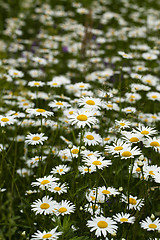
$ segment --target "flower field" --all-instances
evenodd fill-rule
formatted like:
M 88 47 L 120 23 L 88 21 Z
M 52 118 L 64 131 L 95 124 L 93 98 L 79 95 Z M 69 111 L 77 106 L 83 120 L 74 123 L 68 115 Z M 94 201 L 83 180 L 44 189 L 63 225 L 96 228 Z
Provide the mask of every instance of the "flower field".
M 6 1 L 0 0 L 0 143 L 0 240 L 41 240 L 45 239 L 74 240 L 156 240 L 160 239 L 160 78 L 160 2 L 155 0 L 118 0 L 114 2 L 110 0 L 61 0 L 57 1 L 47 0 L 10 0 Z

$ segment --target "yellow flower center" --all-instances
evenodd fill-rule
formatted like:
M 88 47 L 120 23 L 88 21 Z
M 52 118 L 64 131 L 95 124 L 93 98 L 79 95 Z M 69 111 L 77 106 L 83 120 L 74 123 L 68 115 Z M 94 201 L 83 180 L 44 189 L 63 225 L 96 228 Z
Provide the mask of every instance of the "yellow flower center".
M 36 112 L 42 112 L 40 113 L 45 112 L 47 111 L 43 109 L 37 109 Z
M 62 172 L 63 170 L 64 169 L 61 169 L 57 170 L 57 172 Z
M 62 159 L 64 159 L 64 160 L 68 159 L 68 157 L 64 155 L 63 154 Z
M 150 143 L 150 146 L 155 147 L 159 147 L 160 146 L 159 142 L 155 141 L 154 141 Z
M 36 136 L 32 138 L 33 141 L 37 141 L 40 140 L 40 137 Z
M 107 190 L 103 190 L 102 193 L 105 194 L 110 194 L 111 192 Z
M 141 168 L 139 167 L 137 168 L 136 169 L 137 172 L 141 172 Z
M 104 138 L 104 141 L 106 141 L 110 140 L 110 137 L 106 137 L 108 138 Z
M 12 73 L 16 76 L 19 74 L 16 72 Z
M 55 187 L 54 190 L 56 191 L 60 191 L 62 189 L 59 187 Z
M 152 116 L 153 119 L 157 119 L 157 117 L 156 116 Z
M 18 113 L 13 114 L 16 116 L 18 116 Z
M 89 118 L 85 115 L 82 114 L 77 116 L 77 120 L 82 121 L 87 121 L 88 119 Z
M 73 113 L 73 111 L 70 111 L 69 114 L 72 115 Z
M 94 205 L 90 207 L 92 208 L 90 209 L 98 209 L 98 206 Z
M 89 171 L 90 173 L 91 169 L 87 168 L 85 168 L 84 171 L 88 172 Z
M 94 140 L 94 137 L 92 135 L 88 135 L 85 137 L 89 140 Z
M 107 107 L 112 108 L 114 106 L 111 104 L 107 104 Z
M 47 209 L 51 206 L 47 203 L 42 203 L 40 206 L 41 209 Z
M 95 105 L 95 102 L 92 100 L 88 100 L 85 102 L 89 105 Z
M 129 220 L 126 218 L 121 218 L 120 221 L 123 222 L 127 222 Z
M 63 105 L 63 103 L 61 102 L 57 102 L 56 105 Z
M 44 237 L 41 238 L 46 239 L 52 236 L 53 235 L 49 233 L 42 236 Z
M 58 211 L 61 213 L 63 213 L 67 211 L 67 208 L 63 207 L 61 207 Z
M 149 171 L 150 176 L 151 175 L 155 175 L 153 171 Z
M 118 146 L 113 149 L 116 151 L 123 150 L 123 147 L 122 146 Z
M 97 197 L 91 196 L 92 201 L 94 201 L 96 198 Z
M 131 142 L 138 142 L 140 140 L 136 137 L 133 137 L 129 139 Z
M 157 225 L 152 223 L 151 225 L 150 223 L 148 227 L 154 229 L 158 228 L 157 227 Z
M 151 80 L 146 80 L 147 83 L 151 83 Z
M 37 82 L 35 82 L 35 83 L 33 84 L 37 86 L 41 84 Z
M 4 118 L 1 119 L 2 122 L 8 122 L 9 120 L 9 119 L 4 117 Z
M 40 183 L 43 185 L 48 184 L 46 183 L 50 183 L 50 181 L 48 180 L 44 180 Z
M 136 205 L 137 202 L 136 201 L 134 198 L 129 198 L 129 203 L 133 205 Z
M 83 85 L 78 86 L 81 88 L 82 88 L 86 87 Z
M 145 135 L 149 134 L 149 131 L 145 130 L 143 130 L 142 132 L 141 130 L 141 134 Z
M 158 97 L 155 95 L 153 95 L 152 98 L 155 99 Z
M 106 228 L 108 225 L 106 221 L 99 221 L 97 224 L 98 227 L 101 228 Z
M 102 163 L 100 161 L 96 160 L 91 163 L 94 165 L 101 165 Z
M 70 152 L 72 152 L 72 154 L 78 154 L 79 150 L 78 149 L 74 149 Z
M 131 152 L 127 151 L 124 151 L 122 154 L 123 157 L 130 157 L 132 155 Z
M 52 83 L 53 86 L 59 85 L 56 83 Z
M 24 103 L 23 106 L 28 106 L 29 104 L 28 103 Z
M 118 123 L 122 126 L 125 126 L 125 123 Z

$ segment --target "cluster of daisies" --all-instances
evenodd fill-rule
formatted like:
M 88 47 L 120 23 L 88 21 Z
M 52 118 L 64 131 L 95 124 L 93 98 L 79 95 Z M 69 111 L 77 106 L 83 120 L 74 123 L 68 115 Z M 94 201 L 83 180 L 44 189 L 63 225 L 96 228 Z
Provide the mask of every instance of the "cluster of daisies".
M 158 239 L 160 230 L 159 205 L 158 199 L 160 178 L 160 167 L 158 162 L 160 150 L 160 136 L 158 131 L 160 118 L 159 104 L 160 100 L 159 60 L 160 50 L 160 42 L 158 36 L 160 28 L 159 13 L 158 9 L 159 3 L 155 0 L 156 7 L 152 6 L 152 1 L 146 1 L 150 8 L 146 6 L 139 6 L 139 1 L 120 0 L 115 8 L 111 0 L 92 1 L 87 8 L 81 1 L 67 1 L 61 0 L 54 4 L 48 1 L 34 1 L 24 0 L 22 5 L 16 17 L 8 17 L 5 21 L 5 27 L 2 31 L 2 40 L 0 40 L 0 73 L 1 87 L 0 126 L 1 130 L 0 151 L 2 159 L 0 166 L 1 180 L 0 191 L 3 196 L 0 200 L 0 206 L 5 198 L 8 205 L 8 191 L 13 197 L 13 202 L 10 203 L 9 208 L 13 207 L 11 215 L 23 215 L 23 222 L 27 229 L 22 232 L 23 225 L 17 223 L 15 236 L 21 238 L 23 234 L 28 239 L 32 240 L 55 239 L 74 239 L 74 237 L 88 239 L 132 239 L 133 233 L 135 238 Z M 10 3 L 0 3 L 0 7 L 7 11 L 12 11 Z M 2 237 L 7 238 L 6 229 L 2 227 Z M 32 229 L 27 217 L 28 212 L 31 213 L 29 218 L 33 224 Z M 21 201 L 17 209 L 14 204 Z M 6 212 L 2 208 L 2 215 L 6 216 Z M 14 229 L 10 235 L 14 240 Z M 12 180 L 7 180 L 10 175 Z

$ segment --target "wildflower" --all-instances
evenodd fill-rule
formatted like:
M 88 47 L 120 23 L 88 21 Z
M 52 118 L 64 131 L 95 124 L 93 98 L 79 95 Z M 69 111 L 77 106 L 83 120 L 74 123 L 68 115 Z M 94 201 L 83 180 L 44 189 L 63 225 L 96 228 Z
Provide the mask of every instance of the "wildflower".
M 38 157 L 40 156 L 36 156 L 34 157 L 29 160 L 27 160 L 27 165 L 30 167 L 37 167 L 40 160 L 41 161 L 42 161 L 46 159 L 46 156 Z
M 96 171 L 96 167 L 92 165 L 93 166 L 89 166 L 83 165 L 85 166 L 79 166 L 78 169 L 82 175 L 83 175 L 87 173 L 92 173 Z
M 115 120 L 115 125 L 119 127 L 121 129 L 128 128 L 130 126 L 130 122 L 122 119 L 122 120 L 117 121 L 119 120 Z
M 39 115 L 45 117 L 52 116 L 55 114 L 53 112 L 47 111 L 44 109 L 37 108 L 35 109 L 26 109 L 26 112 L 32 115 L 39 116 Z
M 24 76 L 23 72 L 20 71 L 15 69 L 10 69 L 9 72 L 8 72 L 11 77 L 18 78 L 22 78 Z
M 118 54 L 122 56 L 124 58 L 128 59 L 132 59 L 134 57 L 130 54 L 128 54 L 122 51 L 118 51 Z
M 146 96 L 147 96 L 149 100 L 155 101 L 157 101 L 155 100 L 160 101 L 160 93 L 158 92 L 148 92 Z
M 51 184 L 50 182 L 48 189 L 50 192 L 57 193 L 60 195 L 60 194 L 65 193 L 67 192 L 67 188 L 66 184 L 62 184 L 54 182 L 52 182 Z
M 152 231 L 159 230 L 160 228 L 160 219 L 158 218 L 153 221 L 149 218 L 151 217 L 146 217 L 145 220 L 143 220 L 140 222 L 141 228 L 146 229 L 148 231 Z
M 153 128 L 146 126 L 146 127 L 140 124 L 139 125 L 136 129 L 137 130 L 133 130 L 134 132 L 138 132 L 143 136 L 149 136 L 153 135 L 157 133 L 157 132 L 158 131 Z
M 98 238 L 99 237 L 103 235 L 105 238 L 107 234 L 108 233 L 112 234 L 113 233 L 117 230 L 118 226 L 117 226 L 115 221 L 114 221 L 109 217 L 107 217 L 107 218 L 101 215 L 102 216 L 98 217 L 93 218 L 92 216 L 91 220 L 88 220 L 87 223 L 87 227 L 90 227 L 91 228 L 91 232 L 96 230 L 95 234 Z
M 91 215 L 96 214 L 94 215 L 99 215 L 101 211 L 102 214 L 102 211 L 100 207 L 100 204 L 96 204 L 89 202 L 91 203 L 87 203 L 84 207 L 84 211 L 87 212 L 89 212 Z
M 45 136 L 44 137 L 44 133 L 40 133 L 39 135 L 39 133 L 35 134 L 31 134 L 31 133 L 27 135 L 26 138 L 25 142 L 28 144 L 34 145 L 38 144 L 42 144 L 43 146 L 43 142 L 49 138 Z
M 47 231 L 40 232 L 39 230 L 31 236 L 31 240 L 36 240 L 51 239 L 58 239 L 59 237 L 62 233 L 63 232 L 56 232 L 56 231 L 58 227 L 55 227 L 55 228 L 51 230 L 46 232 Z
M 140 211 L 141 207 L 144 205 L 144 199 L 137 199 L 137 196 L 133 197 L 135 196 L 129 195 L 129 202 L 128 201 L 127 195 L 126 197 L 123 193 L 122 195 L 122 197 L 121 201 L 127 203 L 127 204 L 129 203 L 129 206 L 126 206 L 130 209 L 128 210 L 133 209 Z
M 107 145 L 105 146 L 105 150 L 109 153 L 113 154 L 113 155 L 117 154 L 118 155 L 122 150 L 123 152 L 123 149 L 131 145 L 125 143 L 125 142 L 120 139 L 117 140 L 119 141 L 113 142 L 113 145 L 111 146 Z
M 13 116 L 4 116 L 0 115 L 0 123 L 1 127 L 3 127 L 7 125 L 11 125 L 15 123 L 16 121 L 15 117 Z
M 64 215 L 72 213 L 75 211 L 75 205 L 70 202 L 66 200 L 62 200 L 62 202 L 57 205 L 57 207 L 56 212 L 54 212 L 57 216 L 60 215 L 64 216 Z
M 94 108 L 99 109 L 102 104 L 101 105 L 101 100 L 99 98 L 89 97 L 82 97 L 80 100 L 79 98 L 78 105 L 81 106 L 89 108 Z
M 45 85 L 45 83 L 41 81 L 30 81 L 29 83 L 28 81 L 28 86 L 33 87 L 41 87 Z
M 70 170 L 70 169 L 71 168 L 66 165 L 59 165 L 53 168 L 52 169 L 51 173 L 53 174 L 57 174 L 62 175 L 66 173 Z
M 160 148 L 160 139 L 159 139 L 155 137 L 151 138 L 152 137 L 149 137 L 147 138 L 143 141 L 145 145 L 145 147 L 147 147 L 148 148 L 149 147 L 153 147 L 157 152 Z
M 99 144 L 102 140 L 100 135 L 95 133 L 96 132 L 85 132 L 83 139 L 85 145 L 87 145 L 91 146 L 92 145 L 93 146 Z
M 78 124 L 76 125 L 80 128 L 81 127 L 85 127 L 87 125 L 89 127 L 91 127 L 91 125 L 96 124 L 97 120 L 93 115 L 94 113 L 91 111 L 87 111 L 84 109 L 82 109 L 77 112 L 79 113 L 74 113 L 73 115 L 69 116 L 70 122 L 73 126 L 73 124 Z
M 117 213 L 117 214 L 113 216 L 113 219 L 117 222 L 122 223 L 120 224 L 125 223 L 129 223 L 133 224 L 135 220 L 135 217 L 130 215 L 129 213 L 125 213 L 121 212 L 122 213 Z
M 38 186 L 43 190 L 47 189 L 52 183 L 58 180 L 59 179 L 50 175 L 48 177 L 44 176 L 43 178 L 39 178 L 35 179 L 38 181 L 36 182 L 32 182 L 31 184 L 34 188 L 34 186 Z
M 114 196 L 120 194 L 118 190 L 113 187 L 109 187 L 107 188 L 104 186 L 98 188 L 98 192 L 101 193 L 108 198 L 112 195 Z
M 131 146 L 125 146 L 125 147 L 120 153 L 121 158 L 124 159 L 130 158 L 134 158 L 134 156 L 139 155 L 141 155 L 141 150 L 139 148 L 135 147 L 132 149 L 131 150 Z
M 142 135 L 138 132 L 134 132 L 123 131 L 121 132 L 123 136 L 124 135 L 123 139 L 126 140 L 126 143 L 130 143 L 131 144 L 136 143 L 140 141 L 141 141 L 142 137 Z
M 111 160 L 104 160 L 105 157 L 100 157 L 102 156 L 97 157 L 93 155 L 89 156 L 88 156 L 82 161 L 88 166 L 92 166 L 92 165 L 97 167 L 99 169 L 103 169 L 105 167 L 109 167 L 107 166 L 112 165 Z
M 33 211 L 34 211 L 37 216 L 38 212 L 40 214 L 44 214 L 44 215 L 48 214 L 52 214 L 57 205 L 57 202 L 52 200 L 52 196 L 50 199 L 49 196 L 44 196 L 41 201 L 40 199 L 39 199 L 34 202 L 33 203 L 31 206 Z
M 69 106 L 71 105 L 66 102 L 58 101 L 54 100 L 54 102 L 50 102 L 49 105 L 50 107 L 59 109 L 62 108 L 60 109 L 71 107 Z

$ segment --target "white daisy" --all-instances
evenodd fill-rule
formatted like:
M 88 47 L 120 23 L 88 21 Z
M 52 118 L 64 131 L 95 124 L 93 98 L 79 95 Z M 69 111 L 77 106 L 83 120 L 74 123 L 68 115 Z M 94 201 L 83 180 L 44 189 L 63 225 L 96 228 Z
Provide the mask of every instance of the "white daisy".
M 125 223 L 129 223 L 133 224 L 135 220 L 135 217 L 130 215 L 129 213 L 125 213 L 121 212 L 122 213 L 117 213 L 117 214 L 113 216 L 113 219 L 117 222 L 122 223 L 120 224 Z
M 39 230 L 31 236 L 31 240 L 36 240 L 51 239 L 58 239 L 59 237 L 62 233 L 63 232 L 56 232 L 56 231 L 58 227 L 55 228 L 51 230 L 46 232 L 47 231 L 40 232 Z
M 151 217 L 146 217 L 145 220 L 143 220 L 140 222 L 141 228 L 148 230 L 146 231 L 151 231 L 160 230 L 160 219 L 158 218 L 153 221 L 149 218 Z
M 83 165 L 85 166 L 79 166 L 78 169 L 82 175 L 86 174 L 87 173 L 91 173 L 96 171 L 96 167 L 92 165 L 93 166 L 87 166 Z
M 116 196 L 114 195 L 119 195 L 120 193 L 117 189 L 113 187 L 109 187 L 107 188 L 104 186 L 98 188 L 98 192 L 102 194 L 106 197 L 109 198 L 111 195 Z
M 37 216 L 38 212 L 40 214 L 44 214 L 44 215 L 48 214 L 52 214 L 55 209 L 57 209 L 57 202 L 55 201 L 53 201 L 52 196 L 50 199 L 49 196 L 44 196 L 41 201 L 40 199 L 39 199 L 34 202 L 33 203 L 31 206 L 33 211 L 34 211 Z
M 50 192 L 57 193 L 60 195 L 60 194 L 65 193 L 67 192 L 67 188 L 66 184 L 62 183 L 64 184 L 53 182 L 51 184 L 50 182 L 48 189 Z
M 85 132 L 84 136 L 83 137 L 84 144 L 87 145 L 92 146 L 93 144 L 93 146 L 98 144 L 103 141 L 102 140 L 102 139 L 100 135 L 95 133 L 96 132 Z
M 30 184 L 34 187 L 35 186 L 39 186 L 41 190 L 42 189 L 43 190 L 48 189 L 48 187 L 56 181 L 59 180 L 59 179 L 50 175 L 46 177 L 45 175 L 43 178 L 38 178 L 37 179 L 36 178 L 37 182 L 33 182 Z
M 126 146 L 120 153 L 121 158 L 124 159 L 133 158 L 138 155 L 141 155 L 142 153 L 140 149 L 136 147 L 135 146 L 132 150 L 131 147 L 132 146 Z
M 54 100 L 54 102 L 50 102 L 49 105 L 50 107 L 58 109 L 61 109 L 70 107 L 70 103 L 69 105 L 68 103 L 63 101 L 62 103 L 62 101 L 58 101 Z
M 0 115 L 0 126 L 3 127 L 7 125 L 11 125 L 15 123 L 16 121 L 15 117 L 13 116 L 4 116 Z
M 97 119 L 94 117 L 94 113 L 91 111 L 87 111 L 84 109 L 82 109 L 77 112 L 79 113 L 74 113 L 73 115 L 69 116 L 70 122 L 72 125 L 75 124 L 80 128 L 81 127 L 85 127 L 87 125 L 88 127 L 92 127 L 90 126 L 93 125 L 97 123 Z
M 42 144 L 43 146 L 43 142 L 49 138 L 45 136 L 44 137 L 44 133 L 40 133 L 39 135 L 39 133 L 35 134 L 31 134 L 31 133 L 27 135 L 26 138 L 25 142 L 28 144 L 34 145 L 38 144 Z
M 53 167 L 51 173 L 53 174 L 57 174 L 62 175 L 67 173 L 70 169 L 71 168 L 66 165 L 57 165 L 59 166 L 55 166 L 54 169 Z
M 26 109 L 26 112 L 31 114 L 32 115 L 39 116 L 40 115 L 44 117 L 52 116 L 55 114 L 53 112 L 47 111 L 44 109 L 37 108 L 35 109 Z
M 123 194 L 122 195 L 122 197 L 121 201 L 127 203 L 127 208 L 130 209 L 134 209 L 140 211 L 141 207 L 144 206 L 144 199 L 137 199 L 136 195 L 135 197 L 131 195 L 129 195 L 129 199 L 127 198 L 128 197 Z M 129 200 L 129 202 L 127 201 Z
M 78 100 L 78 105 L 81 106 L 89 108 L 94 108 L 99 109 L 101 107 L 102 103 L 101 104 L 101 99 L 92 97 L 83 97 Z
M 65 216 L 64 215 L 72 213 L 75 211 L 75 205 L 71 203 L 72 202 L 66 200 L 62 200 L 62 201 L 60 204 L 59 202 L 56 210 L 54 213 L 58 216 L 59 215 Z
M 28 81 L 28 86 L 33 87 L 41 87 L 45 85 L 45 83 L 41 81 L 30 81 L 29 83 Z
M 99 237 L 103 235 L 105 238 L 107 234 L 108 233 L 112 234 L 115 233 L 118 228 L 118 226 L 117 226 L 115 221 L 114 221 L 109 217 L 107 217 L 107 218 L 101 215 L 102 216 L 98 217 L 93 218 L 92 216 L 91 220 L 88 220 L 87 223 L 87 227 L 90 227 L 91 228 L 90 232 L 96 231 L 95 234 L 98 238 Z
M 104 160 L 104 158 L 106 158 L 101 156 L 97 157 L 93 155 L 89 156 L 88 156 L 83 159 L 83 163 L 84 161 L 87 166 L 92 166 L 92 165 L 97 167 L 99 169 L 103 169 L 105 167 L 109 167 L 107 166 L 112 165 L 111 160 Z

